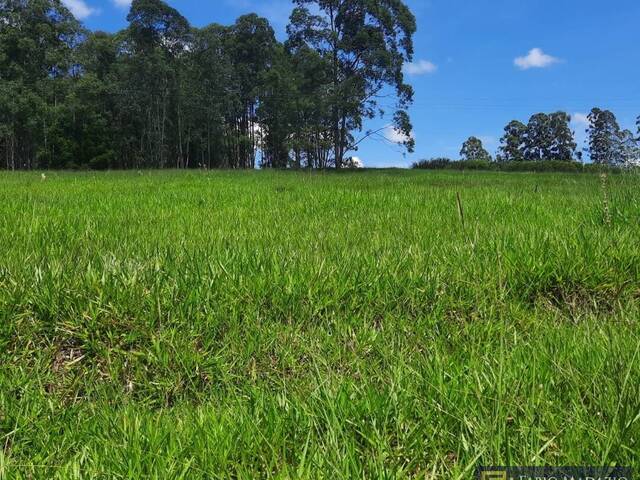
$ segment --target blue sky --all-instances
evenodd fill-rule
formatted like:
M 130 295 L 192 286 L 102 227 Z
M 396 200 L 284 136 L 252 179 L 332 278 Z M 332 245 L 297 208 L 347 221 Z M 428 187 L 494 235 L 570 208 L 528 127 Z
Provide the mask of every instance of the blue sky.
M 504 126 L 512 119 L 527 120 L 532 113 L 564 110 L 574 116 L 573 126 L 580 142 L 584 140 L 585 116 L 593 106 L 611 109 L 625 128 L 631 128 L 640 112 L 640 2 L 636 0 L 605 2 L 601 0 L 407 0 L 418 20 L 414 63 L 407 68 L 408 81 L 415 87 L 415 103 L 410 113 L 415 127 L 416 153 L 404 156 L 397 146 L 384 139 L 368 139 L 356 154 L 368 166 L 406 166 L 418 159 L 442 156 L 457 158 L 462 143 L 470 134 L 480 137 L 490 151 L 495 152 Z M 169 0 L 170 4 L 179 10 L 197 27 L 213 22 L 230 24 L 241 14 L 255 12 L 269 19 L 282 39 L 293 3 L 288 0 Z M 63 0 L 89 28 L 114 31 L 126 26 L 127 0 Z M 375 129 L 384 127 L 389 120 L 381 119 L 370 123 L 366 128 Z M 386 136 L 393 140 L 393 130 L 387 130 Z

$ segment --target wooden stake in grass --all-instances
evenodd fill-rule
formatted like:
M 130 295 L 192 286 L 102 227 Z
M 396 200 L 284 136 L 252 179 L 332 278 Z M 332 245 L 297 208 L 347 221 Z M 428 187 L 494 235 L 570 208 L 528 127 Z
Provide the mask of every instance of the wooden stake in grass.
M 460 194 L 459 192 L 456 192 L 456 197 L 458 210 L 463 230 L 465 228 L 465 224 L 464 211 L 461 199 Z

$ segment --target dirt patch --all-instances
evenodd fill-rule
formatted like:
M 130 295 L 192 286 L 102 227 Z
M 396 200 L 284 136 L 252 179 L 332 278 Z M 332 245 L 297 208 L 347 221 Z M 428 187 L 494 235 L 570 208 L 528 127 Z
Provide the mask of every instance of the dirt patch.
M 592 288 L 577 284 L 552 284 L 546 288 L 538 291 L 532 295 L 531 302 L 536 306 L 559 311 L 575 319 L 587 314 L 611 314 L 617 310 L 625 295 L 624 285 L 618 288 Z
M 45 386 L 47 393 L 64 397 L 77 396 L 77 393 L 72 395 L 69 391 L 74 379 L 77 374 L 75 371 L 82 363 L 86 356 L 78 345 L 72 342 L 64 342 L 57 345 L 51 364 L 52 380 Z
M 58 349 L 52 363 L 52 371 L 58 375 L 63 374 L 75 365 L 79 364 L 85 357 L 81 348 L 70 345 L 66 345 Z

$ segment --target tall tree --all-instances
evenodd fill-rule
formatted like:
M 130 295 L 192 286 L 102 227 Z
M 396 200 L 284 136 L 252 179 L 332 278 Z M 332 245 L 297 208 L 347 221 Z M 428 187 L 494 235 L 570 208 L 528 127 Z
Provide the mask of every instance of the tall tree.
M 640 142 L 630 130 L 624 130 L 619 132 L 617 150 L 618 151 L 619 163 L 623 166 L 627 167 L 634 166 L 640 166 Z
M 290 144 L 293 166 L 323 169 L 330 167 L 334 132 L 331 99 L 328 93 L 327 85 L 331 85 L 332 72 L 331 63 L 319 53 L 305 44 L 296 44 L 289 41 L 284 45 L 289 54 L 293 74 L 290 85 L 295 87 L 292 107 L 293 121 Z
M 139 146 L 139 156 L 144 159 L 145 166 L 167 166 L 170 157 L 176 156 L 176 166 L 181 166 L 184 159 L 178 157 L 175 147 L 182 148 L 179 120 L 181 107 L 179 101 L 181 61 L 188 50 L 191 30 L 188 21 L 176 10 L 160 0 L 133 0 L 129 14 L 127 18 L 130 23 L 127 33 L 126 46 L 129 52 L 128 67 L 129 84 L 126 91 L 127 97 L 131 102 L 132 120 L 137 124 L 135 130 L 138 136 Z
M 74 68 L 73 54 L 84 33 L 79 23 L 59 0 L 3 0 L 0 4 L 0 91 L 0 151 L 8 168 L 59 167 L 64 166 L 65 140 L 60 131 L 62 124 L 61 111 L 69 86 L 69 80 Z
M 574 132 L 570 129 L 571 116 L 564 112 L 559 111 L 549 115 L 550 130 L 552 139 L 547 159 L 551 160 L 568 161 L 573 161 L 576 153 L 577 144 L 574 139 Z
M 231 168 L 231 147 L 236 136 L 232 130 L 240 103 L 234 66 L 225 46 L 231 34 L 228 27 L 213 24 L 193 32 L 194 39 L 185 67 L 185 82 L 184 107 L 188 113 L 185 127 L 189 132 L 191 154 L 194 159 L 194 164 L 206 168 Z M 227 122 L 231 119 L 231 126 Z
M 538 161 L 548 159 L 552 157 L 553 135 L 553 131 L 549 115 L 543 113 L 539 113 L 532 116 L 529 121 L 527 127 L 526 138 L 524 150 L 525 159 L 529 161 Z
M 96 32 L 88 35 L 77 51 L 76 60 L 82 67 L 82 73 L 74 76 L 63 110 L 64 115 L 65 135 L 69 141 L 66 149 L 69 156 L 68 165 L 79 166 L 88 166 L 95 169 L 118 168 L 125 167 L 116 152 L 120 150 L 121 129 L 118 119 L 118 87 L 117 82 L 118 42 L 115 36 L 102 32 Z
M 501 140 L 500 154 L 499 159 L 506 162 L 517 161 L 521 161 L 525 159 L 525 155 L 524 151 L 526 140 L 527 126 L 520 121 L 514 120 L 509 123 L 505 128 L 505 133 Z
M 296 118 L 296 100 L 300 94 L 300 79 L 296 74 L 290 54 L 280 45 L 276 50 L 271 68 L 264 75 L 263 92 L 258 111 L 258 121 L 263 134 L 261 167 L 284 168 L 291 166 L 301 168 L 301 162 L 292 162 L 290 153 L 293 146 Z
M 505 134 L 501 140 L 502 145 L 501 150 L 500 161 L 517 161 L 522 160 L 535 161 L 548 160 L 571 161 L 575 159 L 577 145 L 574 139 L 574 134 L 570 127 L 571 118 L 567 113 L 559 111 L 551 114 L 539 113 L 532 116 L 526 126 L 518 121 L 512 121 L 505 128 Z
M 588 116 L 589 126 L 587 130 L 589 138 L 589 147 L 591 159 L 593 163 L 600 164 L 615 165 L 621 162 L 620 149 L 620 145 L 619 141 L 621 134 L 619 125 L 614 114 L 607 110 L 602 110 L 594 107 Z
M 276 53 L 277 44 L 274 31 L 267 20 L 254 14 L 241 16 L 231 28 L 227 43 L 225 47 L 235 69 L 235 84 L 237 88 L 238 109 L 232 113 L 232 117 L 227 120 L 234 124 L 235 136 L 232 150 L 233 154 L 231 166 L 239 168 L 254 168 L 256 163 L 256 153 L 261 143 L 262 134 L 261 127 L 258 123 L 257 109 L 264 91 L 264 77 L 271 67 Z
M 380 111 L 376 97 L 387 86 L 394 88 L 398 100 L 394 120 L 395 128 L 406 136 L 405 146 L 409 151 L 413 150 L 414 144 L 406 110 L 412 100 L 413 92 L 410 86 L 405 83 L 402 70 L 404 62 L 412 61 L 413 51 L 413 35 L 416 30 L 416 19 L 402 0 L 295 0 L 296 5 L 288 29 L 290 43 L 298 46 L 305 44 L 316 50 L 330 66 L 330 81 L 325 88 L 331 110 L 333 159 L 336 168 L 341 168 L 346 152 L 356 149 L 359 141 L 353 135 L 355 131 L 361 131 L 365 119 L 374 117 Z
M 472 136 L 468 140 L 464 142 L 460 153 L 462 160 L 479 160 L 490 161 L 492 160 L 491 156 L 488 151 L 484 147 L 482 141 L 476 137 Z

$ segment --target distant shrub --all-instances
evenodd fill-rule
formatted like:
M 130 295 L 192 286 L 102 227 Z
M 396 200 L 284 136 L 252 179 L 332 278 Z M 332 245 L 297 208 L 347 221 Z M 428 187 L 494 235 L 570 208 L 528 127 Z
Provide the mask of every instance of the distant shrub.
M 458 170 L 495 170 L 495 163 L 488 160 L 462 160 L 464 161 L 453 162 L 452 167 Z
M 448 170 L 495 170 L 495 164 L 488 160 L 462 160 L 456 161 L 446 158 L 436 158 L 428 160 L 422 160 L 413 164 L 412 168 L 416 169 L 439 170 L 447 169 Z
M 628 168 L 598 164 L 585 164 L 583 167 L 584 171 L 590 173 L 620 173 L 624 171 L 638 171 L 638 169 L 634 167 L 626 167 Z
M 424 169 L 431 170 L 444 169 L 450 166 L 454 162 L 450 159 L 446 158 L 435 158 L 428 160 L 421 160 L 413 164 L 412 167 L 414 169 Z
M 110 150 L 95 157 L 89 161 L 89 168 L 93 170 L 106 170 L 110 168 L 115 163 L 116 157 L 115 151 Z
M 506 162 L 497 164 L 502 171 L 525 172 L 557 172 L 578 173 L 583 170 L 583 164 L 571 161 L 546 160 L 544 161 L 522 161 Z
M 437 158 L 429 160 L 424 160 L 414 163 L 412 168 L 416 169 L 439 170 L 471 170 L 494 171 L 517 172 L 554 172 L 577 173 L 618 173 L 623 171 L 624 169 L 612 166 L 595 164 L 584 164 L 573 161 L 562 161 L 554 160 L 532 161 L 493 162 L 485 160 L 468 160 L 454 161 L 444 158 Z

